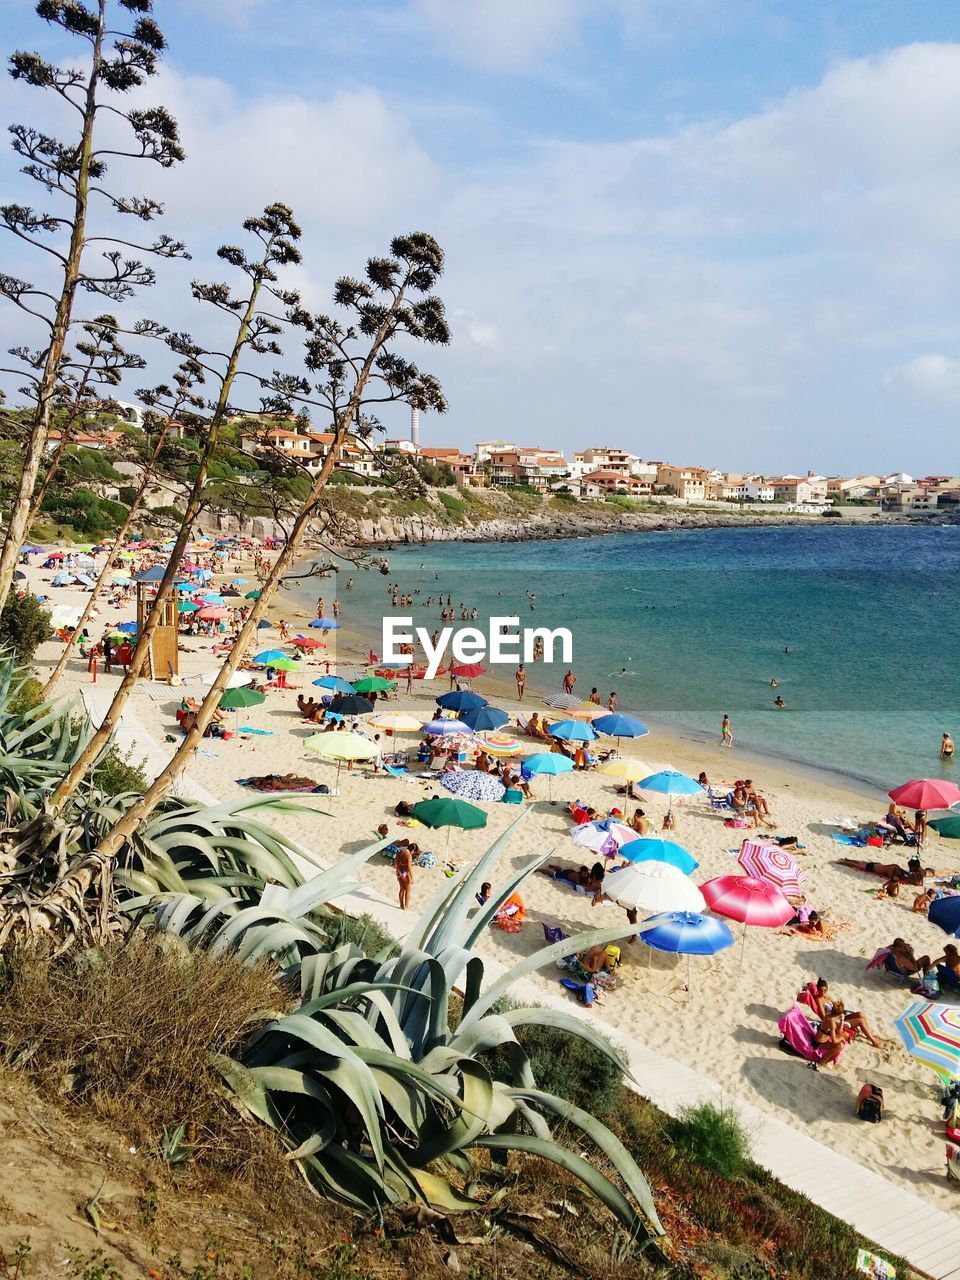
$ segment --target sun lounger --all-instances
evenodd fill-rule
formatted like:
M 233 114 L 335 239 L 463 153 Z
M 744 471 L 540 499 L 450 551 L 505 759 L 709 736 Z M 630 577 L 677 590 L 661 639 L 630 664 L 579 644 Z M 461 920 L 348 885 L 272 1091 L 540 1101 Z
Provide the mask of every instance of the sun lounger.
M 404 778 L 409 778 L 407 767 L 388 764 L 384 761 L 383 768 L 384 772 L 393 777 Z

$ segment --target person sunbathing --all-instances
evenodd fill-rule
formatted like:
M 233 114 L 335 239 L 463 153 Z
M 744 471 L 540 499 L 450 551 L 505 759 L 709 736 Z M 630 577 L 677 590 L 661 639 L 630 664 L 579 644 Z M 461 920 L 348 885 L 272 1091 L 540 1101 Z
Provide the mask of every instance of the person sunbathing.
M 930 957 L 925 955 L 916 959 L 913 948 L 901 938 L 895 938 L 888 948 L 889 953 L 884 960 L 884 968 L 889 972 L 898 976 L 909 977 L 920 977 L 932 967 Z
M 851 1029 L 848 1039 L 853 1039 L 859 1032 L 874 1048 L 884 1048 L 883 1043 L 876 1040 L 869 1027 L 865 1015 L 858 1011 L 847 1011 L 841 1002 L 834 1002 L 826 979 L 818 978 L 816 983 L 810 982 L 797 996 L 798 1001 L 806 1004 L 822 1019 L 827 1016 L 841 1012 L 845 1026 Z
M 567 805 L 568 809 L 573 819 L 575 825 L 582 825 L 594 820 L 596 816 L 596 812 L 593 808 L 584 805 L 578 800 L 574 800 Z
M 832 1011 L 822 1017 L 813 1035 L 813 1042 L 821 1052 L 820 1063 L 829 1064 L 836 1061 L 845 1046 L 846 1040 L 844 1033 L 843 1006 L 838 1002 Z M 808 1065 L 816 1071 L 818 1064 L 814 1061 Z
M 937 978 L 941 987 L 954 992 L 960 991 L 960 952 L 955 944 L 947 944 L 944 949 L 944 954 L 926 966 L 926 971 L 936 971 Z
M 313 779 L 290 772 L 283 775 L 271 774 L 251 777 L 246 784 L 258 790 L 275 792 L 312 790 L 318 785 Z
M 602 889 L 605 871 L 601 863 L 595 863 L 591 869 L 584 865 L 578 868 L 564 867 L 554 863 L 537 870 L 553 879 L 567 882 L 575 887 L 584 888 L 588 893 L 599 894 Z

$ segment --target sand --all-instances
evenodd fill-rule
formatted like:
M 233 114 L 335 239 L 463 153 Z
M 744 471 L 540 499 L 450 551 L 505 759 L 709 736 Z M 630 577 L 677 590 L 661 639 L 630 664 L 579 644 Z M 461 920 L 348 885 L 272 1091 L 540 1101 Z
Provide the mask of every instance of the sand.
M 686 991 L 687 959 L 654 952 L 641 943 L 624 944 L 623 982 L 598 1012 L 609 1025 L 720 1082 L 731 1096 L 766 1110 L 941 1207 L 956 1212 L 957 1192 L 944 1178 L 944 1151 L 934 1073 L 911 1059 L 898 1042 L 891 1020 L 912 1000 L 907 985 L 864 968 L 876 949 L 900 934 L 918 953 L 941 955 L 946 936 L 911 909 L 913 890 L 899 900 L 876 901 L 870 892 L 880 882 L 836 864 L 847 851 L 834 841 L 831 818 L 882 818 L 886 797 L 835 776 L 806 774 L 788 764 L 657 731 L 622 753 L 720 780 L 750 775 L 770 803 L 776 834 L 800 836 L 808 901 L 850 926 L 828 942 L 761 928 L 748 930 L 740 977 L 742 927 L 736 925 L 737 945 L 713 958 L 693 957 Z M 239 724 L 270 730 L 272 736 L 205 741 L 190 768 L 191 778 L 226 801 L 245 795 L 235 779 L 258 773 L 297 771 L 334 786 L 337 768 L 304 751 L 303 742 L 315 730 L 302 723 L 292 690 L 271 692 L 263 705 L 241 713 Z M 275 815 L 274 825 L 330 861 L 363 845 L 381 821 L 403 834 L 392 813 L 398 799 L 417 800 L 440 790 L 437 784 L 374 776 L 365 767 L 340 774 L 339 795 L 306 800 L 309 812 Z M 814 1072 L 779 1049 L 776 1022 L 805 982 L 822 974 L 849 1009 L 861 1009 L 889 1047 L 881 1052 L 860 1039 L 847 1050 L 839 1066 Z M 500 862 L 503 873 L 547 852 L 576 866 L 584 861 L 569 839 L 565 802 L 577 796 L 603 812 L 625 801 L 614 793 L 614 779 L 578 773 L 552 779 L 554 803 L 549 802 L 547 779 L 535 782 L 532 811 Z M 570 932 L 623 919 L 617 906 L 592 907 L 589 900 L 537 874 L 523 885 L 529 923 L 515 936 L 491 929 L 481 949 L 505 963 L 542 945 L 541 921 Z M 725 828 L 722 816 L 699 798 L 679 804 L 676 839 L 700 860 L 695 882 L 740 870 L 734 853 L 745 832 Z M 411 836 L 438 855 L 438 869 L 417 871 L 413 888 L 413 911 L 440 885 L 446 856 L 459 864 L 477 858 L 517 815 L 516 807 L 490 803 L 486 829 L 448 835 L 420 828 Z M 140 681 L 129 707 L 159 742 L 174 731 L 179 692 L 161 683 Z M 339 639 L 341 673 L 356 673 L 364 641 L 344 628 L 290 680 L 310 692 L 310 680 L 323 673 Z M 881 1125 L 864 1124 L 855 1117 L 855 1095 L 866 1080 L 883 1086 L 887 1108 Z M 388 704 L 427 720 L 448 682 L 442 678 Z M 189 638 L 180 662 L 188 690 L 196 673 L 217 667 L 210 641 Z M 932 835 L 924 861 L 939 868 L 960 871 L 960 844 Z M 375 857 L 362 877 L 395 903 L 396 885 L 390 864 Z M 84 599 L 77 589 L 49 589 L 52 572 L 29 568 L 30 585 L 66 605 Z M 474 685 L 514 716 L 520 709 L 507 684 L 481 677 Z M 59 691 L 67 697 L 90 680 L 85 664 L 73 659 Z M 104 605 L 91 632 L 133 616 L 132 605 L 120 611 Z M 51 641 L 36 655 L 40 675 L 51 668 L 61 648 Z M 653 796 L 644 806 L 656 835 L 667 804 Z M 550 967 L 536 978 L 546 991 L 558 992 L 558 971 Z M 297 617 L 288 600 L 270 611 L 272 619 Z M 528 684 L 525 712 L 542 707 Z M 99 688 L 114 687 L 119 676 L 99 673 Z M 279 644 L 276 630 L 264 632 L 264 643 Z M 413 745 L 415 737 L 400 734 L 397 745 Z M 903 851 L 892 850 L 886 860 L 906 860 Z M 345 619 L 349 622 L 349 593 L 344 594 Z

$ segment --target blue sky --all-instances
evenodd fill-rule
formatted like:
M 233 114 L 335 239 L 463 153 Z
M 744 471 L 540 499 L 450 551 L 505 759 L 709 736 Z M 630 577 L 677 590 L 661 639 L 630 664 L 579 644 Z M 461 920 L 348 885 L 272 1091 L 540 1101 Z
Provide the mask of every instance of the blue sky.
M 149 190 L 167 200 L 167 230 L 189 240 L 195 263 L 166 271 L 157 288 L 133 305 L 190 329 L 204 325 L 185 292 L 190 275 L 219 276 L 209 257 L 247 213 L 276 198 L 291 204 L 306 229 L 301 283 L 312 306 L 323 307 L 336 274 L 353 272 L 398 230 L 432 230 L 449 254 L 442 288 L 456 335 L 450 351 L 424 353 L 423 363 L 441 375 L 452 407 L 446 420 L 424 420 L 424 442 L 462 444 L 497 435 L 571 450 L 590 443 L 620 443 L 645 457 L 767 471 L 960 471 L 960 130 L 960 6 L 911 0 L 781 3 L 765 0 L 193 0 L 158 0 L 154 8 L 171 46 L 154 89 L 178 114 L 190 160 L 178 173 L 149 175 Z M 25 0 L 4 0 L 6 45 L 58 52 L 56 42 Z M 37 97 L 7 81 L 0 90 L 3 119 L 34 119 Z M 9 242 L 0 249 L 6 269 L 29 273 Z M 9 314 L 0 313 L 4 346 L 19 335 Z M 5 157 L 4 188 L 17 189 L 12 156 Z

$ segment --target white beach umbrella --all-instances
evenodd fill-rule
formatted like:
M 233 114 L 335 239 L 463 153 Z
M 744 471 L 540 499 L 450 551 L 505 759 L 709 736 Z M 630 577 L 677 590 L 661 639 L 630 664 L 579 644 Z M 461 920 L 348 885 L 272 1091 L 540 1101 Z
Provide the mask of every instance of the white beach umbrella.
M 705 900 L 698 887 L 679 869 L 666 863 L 643 862 L 607 873 L 604 879 L 603 895 L 626 909 L 652 913 L 674 911 L 703 912 L 706 908 Z
M 237 671 L 230 676 L 226 687 L 230 689 L 245 687 L 253 683 L 254 673 L 243 671 Z M 220 674 L 220 668 L 202 673 L 199 677 L 201 683 L 211 687 Z

